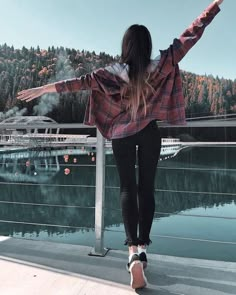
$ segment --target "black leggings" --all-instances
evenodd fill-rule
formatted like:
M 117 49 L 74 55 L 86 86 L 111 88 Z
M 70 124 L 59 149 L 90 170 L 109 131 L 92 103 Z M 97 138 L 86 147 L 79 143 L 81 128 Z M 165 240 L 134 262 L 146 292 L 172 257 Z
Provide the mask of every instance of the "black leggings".
M 120 190 L 122 214 L 126 235 L 126 240 L 125 244 L 129 246 L 134 245 L 149 245 L 150 241 L 150 237 L 149 236 L 152 224 L 155 209 L 154 188 L 154 183 L 158 160 L 160 155 L 161 143 L 160 131 L 155 121 L 151 121 L 144 129 L 134 135 L 124 138 L 112 140 L 112 144 L 113 152 L 117 166 L 120 179 Z M 136 153 L 138 160 L 138 185 L 136 181 Z M 137 234 L 138 225 L 139 227 L 139 237 Z

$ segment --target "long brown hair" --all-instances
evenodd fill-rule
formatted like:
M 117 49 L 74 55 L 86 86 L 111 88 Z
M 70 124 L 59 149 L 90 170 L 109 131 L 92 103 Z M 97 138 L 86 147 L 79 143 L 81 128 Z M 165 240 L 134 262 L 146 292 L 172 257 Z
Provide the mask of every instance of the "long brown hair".
M 129 83 L 127 88 L 123 90 L 122 97 L 128 97 L 127 105 L 127 109 L 131 112 L 131 119 L 134 120 L 136 119 L 138 109 L 142 104 L 144 108 L 144 113 L 146 116 L 146 104 L 145 95 L 147 88 L 147 68 L 150 62 L 151 55 L 152 49 L 152 41 L 151 36 L 149 31 L 146 27 L 142 25 L 134 24 L 128 28 L 124 35 L 122 42 L 121 62 L 129 65 Z

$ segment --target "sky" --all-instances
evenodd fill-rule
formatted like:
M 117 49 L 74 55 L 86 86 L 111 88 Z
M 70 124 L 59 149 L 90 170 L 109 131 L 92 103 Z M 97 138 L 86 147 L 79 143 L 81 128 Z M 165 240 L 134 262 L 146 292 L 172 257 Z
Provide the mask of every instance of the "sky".
M 23 45 L 27 48 L 40 46 L 41 49 L 46 49 L 50 46 L 62 46 L 82 50 L 94 51 L 98 54 L 102 51 L 114 56 L 120 55 L 121 41 L 125 30 L 134 23 L 143 24 L 150 30 L 153 41 L 153 58 L 158 55 L 160 49 L 165 49 L 170 45 L 174 38 L 178 37 L 191 23 L 212 1 L 206 0 L 94 0 L 90 1 L 74 0 L 0 0 L 1 15 L 0 20 L 0 44 L 6 44 L 21 49 Z M 206 74 L 236 80 L 236 19 L 235 15 L 236 7 L 236 0 L 224 0 L 220 12 L 206 29 L 201 39 L 188 53 L 180 63 L 180 69 L 202 75 Z

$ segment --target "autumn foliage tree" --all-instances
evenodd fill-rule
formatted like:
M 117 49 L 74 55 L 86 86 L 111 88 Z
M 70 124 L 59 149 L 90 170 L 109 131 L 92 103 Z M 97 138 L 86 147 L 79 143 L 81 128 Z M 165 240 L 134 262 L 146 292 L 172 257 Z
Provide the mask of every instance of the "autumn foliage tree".
M 27 115 L 47 115 L 59 122 L 82 122 L 85 109 L 86 102 L 89 92 L 85 91 L 68 94 L 61 94 L 58 100 L 53 96 L 49 96 L 44 104 L 51 105 L 48 109 L 45 107 L 40 108 L 38 99 L 28 104 L 16 100 L 16 94 L 20 90 L 43 85 L 47 83 L 74 77 L 78 77 L 92 71 L 97 68 L 105 66 L 119 60 L 119 56 L 114 57 L 102 52 L 99 54 L 83 50 L 77 50 L 68 48 L 51 46 L 47 49 L 33 48 L 28 49 L 23 46 L 22 49 L 15 49 L 14 47 L 4 44 L 0 46 L 0 113 L 4 114 L 14 107 L 18 107 L 18 109 L 27 108 Z M 186 113 L 187 117 L 195 117 L 221 114 L 236 113 L 236 80 L 232 80 L 216 77 L 209 75 L 197 75 L 189 72 L 181 71 L 185 99 Z M 44 103 L 40 99 L 40 105 Z

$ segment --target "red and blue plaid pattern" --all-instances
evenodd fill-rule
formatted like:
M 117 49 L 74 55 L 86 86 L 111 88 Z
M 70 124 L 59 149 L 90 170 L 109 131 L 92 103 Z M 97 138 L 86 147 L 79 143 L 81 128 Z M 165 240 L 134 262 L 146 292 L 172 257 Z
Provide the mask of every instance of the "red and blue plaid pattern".
M 128 65 L 118 63 L 108 67 L 99 69 L 89 74 L 76 78 L 55 83 L 57 92 L 71 92 L 83 90 L 91 90 L 91 94 L 88 100 L 85 114 L 84 123 L 88 125 L 96 125 L 104 137 L 108 139 L 123 138 L 134 134 L 143 129 L 151 120 L 159 120 L 167 122 L 171 124 L 185 124 L 185 106 L 182 88 L 182 83 L 178 64 L 185 55 L 201 37 L 206 27 L 213 19 L 220 10 L 218 4 L 212 3 L 183 33 L 180 37 L 175 39 L 168 49 L 160 51 L 160 57 L 152 61 L 149 67 L 149 77 L 148 82 L 152 87 L 153 91 L 150 91 L 146 98 L 147 111 L 145 117 L 142 106 L 138 109 L 137 118 L 134 122 L 131 119 L 130 112 L 126 110 L 125 106 L 121 97 L 121 89 L 129 83 L 128 72 Z

